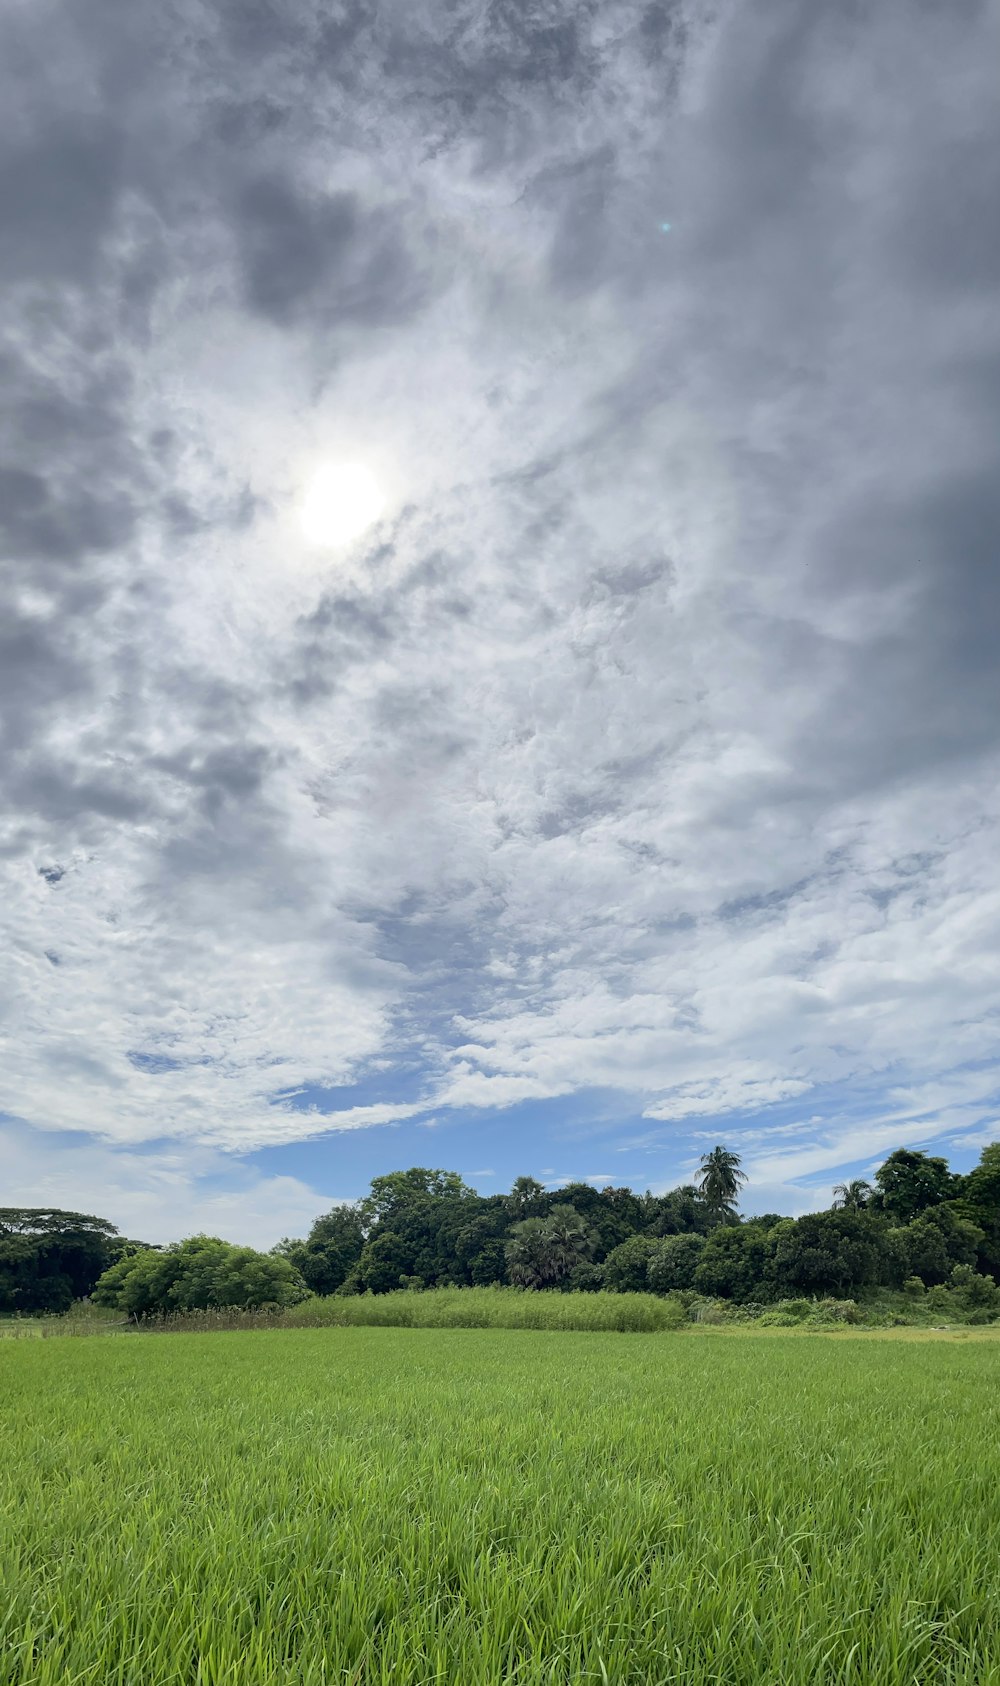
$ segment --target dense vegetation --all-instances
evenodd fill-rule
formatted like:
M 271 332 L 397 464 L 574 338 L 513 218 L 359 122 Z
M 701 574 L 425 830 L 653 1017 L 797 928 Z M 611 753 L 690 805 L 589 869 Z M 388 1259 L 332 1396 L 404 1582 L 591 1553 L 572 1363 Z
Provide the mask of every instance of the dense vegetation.
M 832 1208 L 790 1220 L 775 1213 L 740 1220 L 736 1207 L 743 1176 L 738 1155 L 720 1146 L 705 1156 L 697 1181 L 661 1195 L 576 1182 L 554 1191 L 520 1176 L 509 1193 L 482 1197 L 453 1172 L 417 1167 L 376 1178 L 361 1203 L 336 1207 L 317 1219 L 305 1239 L 286 1239 L 268 1255 L 203 1236 L 159 1249 L 124 1240 L 107 1221 L 63 1212 L 0 1211 L 0 1312 L 63 1312 L 73 1299 L 92 1294 L 95 1303 L 135 1319 L 216 1307 L 292 1306 L 305 1295 L 385 1295 L 401 1289 L 510 1285 L 527 1289 L 695 1296 L 758 1309 L 805 1297 L 847 1300 L 894 1292 L 913 1306 L 935 1292 L 940 1307 L 973 1322 L 1000 1316 L 1000 1142 L 984 1148 L 978 1165 L 965 1177 L 952 1172 L 944 1159 L 906 1148 L 889 1155 L 871 1185 L 859 1179 L 839 1186 Z
M 991 1334 L 945 1342 L 691 1335 L 668 1341 L 624 1341 L 614 1336 L 337 1329 L 248 1335 L 11 1343 L 0 1365 L 0 1575 L 5 1591 L 0 1653 L 3 1686 L 289 1686 L 426 1686 L 567 1686 L 571 1682 L 815 1686 L 815 1682 L 995 1686 L 1000 1679 L 1000 1350 Z M 538 1305 L 559 1296 L 520 1295 Z
M 89 1295 L 103 1272 L 116 1261 L 139 1249 L 140 1244 L 122 1238 L 113 1224 L 99 1217 L 55 1209 L 0 1208 L 0 1313 L 58 1313 L 66 1311 L 75 1299 Z
M 305 1241 L 285 1241 L 280 1250 L 315 1294 L 385 1293 L 401 1287 L 471 1286 L 503 1282 L 531 1288 L 669 1293 L 681 1290 L 740 1303 L 769 1302 L 802 1295 L 852 1296 L 882 1288 L 919 1293 L 954 1280 L 979 1295 L 984 1316 L 1000 1309 L 991 1278 L 1000 1274 L 1000 1143 L 984 1148 L 978 1167 L 965 1177 L 952 1173 L 944 1160 L 908 1149 L 891 1154 L 876 1174 L 874 1186 L 857 1180 L 839 1187 L 833 1208 L 794 1220 L 771 1214 L 740 1221 L 735 1208 L 743 1175 L 738 1156 L 720 1147 L 705 1156 L 699 1181 L 658 1196 L 580 1183 L 549 1191 L 528 1177 L 518 1178 L 509 1195 L 479 1196 L 454 1173 L 416 1168 L 375 1179 L 370 1194 L 358 1207 L 339 1207 L 318 1220 Z

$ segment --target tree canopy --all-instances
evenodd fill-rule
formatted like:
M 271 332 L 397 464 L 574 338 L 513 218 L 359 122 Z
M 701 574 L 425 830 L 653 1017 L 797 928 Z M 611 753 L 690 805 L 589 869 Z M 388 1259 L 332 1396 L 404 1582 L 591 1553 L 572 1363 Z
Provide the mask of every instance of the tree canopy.
M 530 1290 L 593 1289 L 695 1294 L 747 1303 L 804 1295 L 850 1296 L 880 1287 L 925 1292 L 971 1272 L 970 1303 L 986 1303 L 1000 1269 L 1000 1142 L 984 1147 L 978 1165 L 964 1177 L 952 1172 L 944 1159 L 906 1148 L 889 1155 L 870 1183 L 858 1177 L 835 1186 L 830 1208 L 793 1219 L 772 1213 L 740 1219 L 735 1204 L 746 1179 L 738 1152 L 719 1145 L 703 1156 L 697 1181 L 657 1194 L 576 1182 L 549 1189 L 531 1177 L 518 1177 L 508 1194 L 480 1195 L 455 1172 L 419 1166 L 375 1178 L 369 1194 L 356 1204 L 342 1203 L 317 1217 L 307 1236 L 283 1240 L 269 1255 L 202 1235 L 160 1250 L 124 1239 L 107 1220 L 73 1212 L 24 1208 L 0 1209 L 0 1311 L 62 1310 L 85 1294 L 137 1317 L 173 1310 L 289 1303 L 304 1293 L 381 1294 L 397 1288 L 510 1284 Z
M 65 1311 L 74 1300 L 88 1295 L 106 1267 L 121 1253 L 138 1245 L 121 1239 L 114 1224 L 100 1217 L 52 1208 L 0 1207 L 0 1312 L 48 1313 Z
M 161 1250 L 147 1249 L 123 1259 L 105 1271 L 94 1288 L 94 1302 L 139 1317 L 218 1307 L 247 1307 L 284 1306 L 296 1303 L 305 1293 L 304 1283 L 290 1261 L 276 1252 L 266 1254 L 201 1234 Z

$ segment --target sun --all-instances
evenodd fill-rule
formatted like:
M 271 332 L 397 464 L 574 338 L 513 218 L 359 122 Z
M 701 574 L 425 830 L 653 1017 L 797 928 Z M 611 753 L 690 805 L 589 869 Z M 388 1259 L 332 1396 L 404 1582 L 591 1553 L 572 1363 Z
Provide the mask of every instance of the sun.
M 310 545 L 331 548 L 349 544 L 377 520 L 385 507 L 385 500 L 373 472 L 363 464 L 354 461 L 327 465 L 318 470 L 307 485 L 299 512 L 299 524 L 304 537 Z

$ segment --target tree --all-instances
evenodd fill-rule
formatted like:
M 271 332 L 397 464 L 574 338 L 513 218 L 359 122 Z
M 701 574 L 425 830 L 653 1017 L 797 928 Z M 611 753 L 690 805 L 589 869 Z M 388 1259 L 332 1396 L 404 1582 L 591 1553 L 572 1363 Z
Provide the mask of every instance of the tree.
M 473 1285 L 501 1284 L 507 1280 L 504 1243 L 511 1218 L 507 1196 L 495 1195 L 481 1200 L 472 1212 L 463 1211 L 464 1222 L 454 1235 L 455 1271 L 463 1282 Z
M 505 1247 L 505 1257 L 509 1281 L 516 1286 L 538 1289 L 552 1286 L 558 1278 L 553 1250 L 545 1218 L 529 1217 L 518 1222 L 511 1227 Z
M 718 1219 L 696 1186 L 691 1184 L 680 1186 L 661 1196 L 651 1198 L 651 1218 L 649 1232 L 657 1236 L 693 1233 L 706 1235 Z
M 986 1210 L 1000 1211 L 1000 1142 L 994 1142 L 984 1147 L 981 1152 L 979 1163 L 965 1179 L 962 1194 L 966 1200 Z
M 547 1231 L 557 1262 L 557 1280 L 565 1277 L 578 1265 L 593 1258 L 597 1248 L 597 1237 L 593 1229 L 572 1205 L 560 1204 L 552 1208 L 545 1222 Z
M 420 1276 L 428 1286 L 469 1281 L 468 1261 L 458 1259 L 458 1237 L 482 1210 L 486 1202 L 454 1172 L 414 1166 L 405 1172 L 391 1173 L 373 1180 L 370 1193 L 360 1204 L 360 1215 L 368 1243 L 388 1232 L 404 1243 L 408 1259 L 401 1273 Z
M 902 1229 L 906 1247 L 906 1276 L 918 1276 L 926 1287 L 944 1283 L 951 1269 L 944 1237 L 940 1227 L 931 1223 L 925 1218 L 916 1218 Z
M 857 1178 L 834 1186 L 832 1208 L 844 1210 L 863 1210 L 867 1208 L 874 1193 L 872 1186 L 865 1179 Z
M 289 1260 L 274 1253 L 264 1254 L 247 1247 L 239 1247 L 217 1238 L 199 1235 L 157 1251 L 149 1249 L 121 1259 L 101 1276 L 94 1289 L 94 1301 L 138 1317 L 181 1311 L 227 1307 L 250 1308 L 293 1305 L 305 1295 L 304 1284 Z
M 779 1292 L 845 1294 L 883 1279 L 887 1258 L 884 1242 L 885 1222 L 867 1211 L 841 1210 L 811 1213 L 778 1225 L 767 1237 L 773 1248 L 773 1281 Z
M 950 1202 L 930 1207 L 901 1229 L 906 1242 L 909 1273 L 919 1275 L 928 1286 L 942 1284 L 954 1266 L 975 1266 L 984 1234 L 981 1228 L 960 1216 Z
M 511 1214 L 518 1219 L 528 1216 L 543 1216 L 550 1202 L 543 1184 L 530 1176 L 520 1176 L 515 1179 L 509 1194 L 505 1197 Z
M 96 1216 L 49 1208 L 17 1208 L 0 1208 L 0 1310 L 27 1312 L 64 1312 L 75 1299 L 88 1296 L 119 1248 L 128 1246 L 112 1223 Z
M 736 1224 L 720 1224 L 711 1233 L 704 1243 L 692 1275 L 692 1286 L 701 1294 L 743 1301 L 752 1299 L 760 1294 L 771 1251 L 768 1234 L 761 1230 Z
M 282 1241 L 274 1251 L 288 1258 L 299 1271 L 309 1289 L 319 1295 L 331 1295 L 343 1282 L 359 1259 L 365 1240 L 361 1214 L 357 1206 L 345 1203 L 334 1207 L 328 1212 L 315 1220 L 305 1241 Z
M 379 1226 L 394 1227 L 402 1214 L 415 1206 L 425 1207 L 428 1199 L 477 1200 L 476 1191 L 465 1184 L 459 1173 L 438 1169 L 413 1167 L 405 1171 L 388 1173 L 372 1180 L 369 1193 L 360 1204 L 360 1211 L 367 1233 Z
M 593 1229 L 596 1237 L 595 1258 L 601 1260 L 642 1227 L 643 1204 L 629 1189 L 611 1188 L 599 1190 L 589 1183 L 568 1183 L 559 1190 L 559 1201 L 573 1206 Z
M 747 1180 L 746 1174 L 742 1171 L 740 1155 L 719 1145 L 702 1157 L 698 1176 L 696 1180 L 699 1191 L 711 1211 L 721 1219 L 734 1216 L 740 1188 Z
M 991 1143 L 982 1150 L 979 1163 L 965 1179 L 960 1199 L 952 1203 L 956 1214 L 976 1224 L 983 1232 L 983 1239 L 979 1246 L 978 1264 L 980 1271 L 1000 1275 L 1000 1143 Z
M 648 1268 L 651 1260 L 661 1243 L 649 1236 L 633 1235 L 612 1250 L 604 1261 L 603 1278 L 605 1287 L 618 1292 L 640 1292 L 649 1289 Z
M 404 1238 L 389 1230 L 383 1230 L 366 1242 L 353 1275 L 361 1288 L 376 1294 L 389 1292 L 400 1287 L 400 1276 L 421 1275 L 413 1267 L 414 1262 L 412 1249 Z
M 930 1207 L 957 1193 L 957 1179 L 952 1175 L 944 1158 L 929 1156 L 919 1151 L 900 1149 L 889 1155 L 875 1175 L 878 1192 L 877 1200 L 882 1210 L 905 1224 Z
M 648 1285 L 651 1291 L 662 1294 L 678 1290 L 690 1289 L 693 1285 L 695 1272 L 706 1244 L 704 1236 L 694 1233 L 667 1236 L 655 1242 L 655 1249 L 649 1260 L 647 1273 Z
M 527 1218 L 511 1227 L 505 1249 L 508 1277 L 515 1285 L 538 1289 L 556 1286 L 577 1267 L 590 1259 L 594 1251 L 595 1238 L 590 1228 L 572 1206 L 554 1206 L 548 1216 Z

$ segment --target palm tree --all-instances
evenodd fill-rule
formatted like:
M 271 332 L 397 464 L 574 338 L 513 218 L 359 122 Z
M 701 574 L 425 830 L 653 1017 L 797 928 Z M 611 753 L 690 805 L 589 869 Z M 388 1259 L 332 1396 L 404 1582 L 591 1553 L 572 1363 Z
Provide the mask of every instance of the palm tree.
M 515 1211 L 528 1214 L 538 1214 L 539 1203 L 544 1200 L 545 1189 L 543 1184 L 530 1176 L 520 1176 L 515 1179 L 510 1192 L 506 1198 L 509 1206 Z
M 504 1248 L 509 1280 L 516 1286 L 539 1289 L 549 1285 L 554 1279 L 554 1264 L 553 1251 L 545 1220 L 538 1217 L 530 1217 L 512 1225 Z
M 741 1185 L 747 1181 L 746 1174 L 742 1172 L 740 1155 L 719 1145 L 702 1157 L 696 1183 L 706 1205 L 719 1217 L 731 1217 L 734 1213 Z
M 509 1278 L 514 1285 L 532 1288 L 552 1287 L 593 1254 L 595 1238 L 594 1233 L 577 1211 L 569 1204 L 555 1206 L 546 1218 L 530 1217 L 512 1225 L 505 1244 L 505 1254 Z
M 869 1205 L 874 1191 L 871 1185 L 864 1179 L 858 1178 L 836 1185 L 833 1190 L 832 1209 L 853 1210 L 863 1210 Z
M 553 1207 L 546 1221 L 546 1228 L 558 1265 L 558 1274 L 560 1278 L 568 1273 L 577 1265 L 590 1258 L 594 1250 L 595 1233 L 571 1204 L 561 1204 Z

